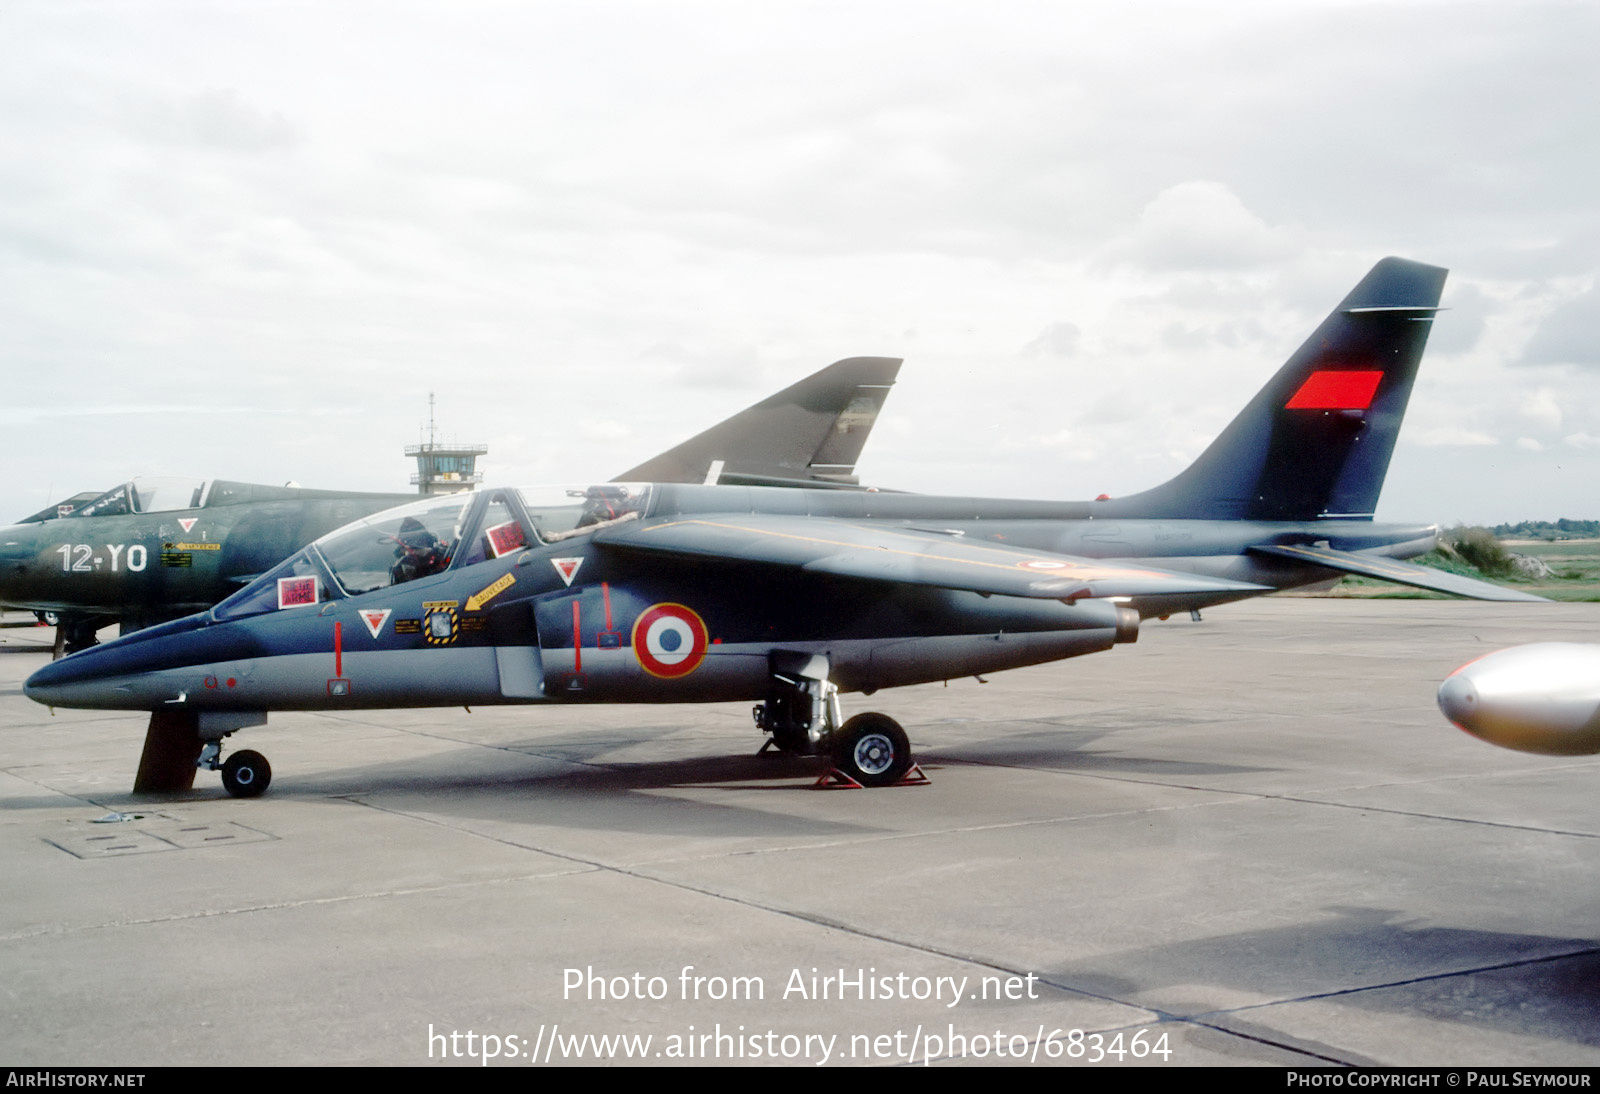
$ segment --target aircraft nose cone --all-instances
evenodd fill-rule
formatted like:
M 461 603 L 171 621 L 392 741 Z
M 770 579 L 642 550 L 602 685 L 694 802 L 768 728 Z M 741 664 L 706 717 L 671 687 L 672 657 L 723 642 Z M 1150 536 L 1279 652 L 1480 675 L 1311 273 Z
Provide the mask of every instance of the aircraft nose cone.
M 27 697 L 42 704 L 66 706 L 81 688 L 85 677 L 78 665 L 68 665 L 67 660 L 51 662 L 35 672 L 24 682 L 23 691 Z
M 1446 679 L 1438 688 L 1437 701 L 1440 709 L 1451 722 L 1470 732 L 1479 710 L 1479 694 L 1472 681 L 1458 671 Z

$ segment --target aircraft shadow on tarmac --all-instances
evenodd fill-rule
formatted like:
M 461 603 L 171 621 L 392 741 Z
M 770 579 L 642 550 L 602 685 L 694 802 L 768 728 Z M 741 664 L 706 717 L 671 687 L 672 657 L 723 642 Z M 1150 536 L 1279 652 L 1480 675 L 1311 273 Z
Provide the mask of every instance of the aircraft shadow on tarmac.
M 563 734 L 479 747 L 563 765 L 560 770 L 532 775 L 517 768 L 508 756 L 504 772 L 489 769 L 468 776 L 437 773 L 438 759 L 385 763 L 341 771 L 313 779 L 325 794 L 335 781 L 353 795 L 397 789 L 421 789 L 422 784 L 448 789 L 452 795 L 517 787 L 536 794 L 603 794 L 711 787 L 772 792 L 805 792 L 828 767 L 821 759 L 773 752 L 732 755 L 724 753 L 659 760 L 606 760 L 601 757 L 651 741 L 649 730 L 642 726 L 621 738 Z M 1090 749 L 1114 735 L 1115 729 L 1055 729 L 1044 729 L 946 746 L 928 744 L 923 767 L 936 775 L 942 764 L 977 764 L 1178 778 L 1255 773 L 1274 769 L 1237 764 L 1168 760 Z M 662 733 L 675 732 L 679 726 L 661 729 Z
M 943 746 L 928 746 L 923 756 L 928 763 L 944 762 L 1114 774 L 1127 774 L 1173 779 L 1266 772 L 1280 769 L 1247 765 L 1158 759 L 1107 749 L 1094 750 L 1096 745 L 1114 736 L 1115 729 L 1045 729 Z
M 826 767 L 814 760 L 782 754 L 714 755 L 642 762 L 610 762 L 575 758 L 580 752 L 570 738 L 472 747 L 422 758 L 284 778 L 277 784 L 277 795 L 341 796 L 411 811 L 444 814 L 459 820 L 496 820 L 594 831 L 601 830 L 675 837 L 836 837 L 877 833 L 877 826 L 677 797 L 650 791 L 708 789 L 807 792 Z M 485 751 L 518 754 L 539 764 L 560 765 L 551 771 L 531 772 L 513 756 L 485 759 Z M 619 741 L 583 750 L 592 756 L 615 750 Z M 632 737 L 623 746 L 640 743 Z
M 1191 1017 L 1226 1017 L 1219 1026 L 1282 1043 L 1285 1034 L 1268 1019 L 1255 1026 L 1247 1018 L 1252 1012 L 1335 995 L 1340 1006 L 1476 1026 L 1516 1035 L 1600 1047 L 1600 946 L 1595 941 L 1416 924 L 1414 917 L 1386 909 L 1337 906 L 1319 921 L 1207 937 L 1110 954 L 1049 970 L 1047 980 L 1083 991 Z M 1186 985 L 1208 985 L 1268 995 L 1265 1002 L 1219 1011 L 1182 995 Z

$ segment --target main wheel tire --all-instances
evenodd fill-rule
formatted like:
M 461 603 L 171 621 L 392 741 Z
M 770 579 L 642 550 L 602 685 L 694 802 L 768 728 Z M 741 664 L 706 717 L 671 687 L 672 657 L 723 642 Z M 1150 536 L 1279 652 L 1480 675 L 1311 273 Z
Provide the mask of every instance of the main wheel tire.
M 251 750 L 242 750 L 231 755 L 221 769 L 223 785 L 229 794 L 236 797 L 256 797 L 264 793 L 271 781 L 271 769 L 265 757 L 259 753 Z
M 838 731 L 835 761 L 837 767 L 865 787 L 879 787 L 892 785 L 900 781 L 912 767 L 912 755 L 908 737 L 900 725 L 885 715 L 874 713 L 863 713 L 850 718 Z

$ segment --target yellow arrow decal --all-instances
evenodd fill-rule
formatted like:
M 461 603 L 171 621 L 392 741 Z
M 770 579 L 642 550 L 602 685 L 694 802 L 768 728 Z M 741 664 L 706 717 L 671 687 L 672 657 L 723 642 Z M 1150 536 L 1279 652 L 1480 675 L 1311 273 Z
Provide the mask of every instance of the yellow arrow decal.
M 468 598 L 465 605 L 465 611 L 479 611 L 484 604 L 515 583 L 515 577 L 510 573 L 506 573 L 499 579 L 477 593 Z

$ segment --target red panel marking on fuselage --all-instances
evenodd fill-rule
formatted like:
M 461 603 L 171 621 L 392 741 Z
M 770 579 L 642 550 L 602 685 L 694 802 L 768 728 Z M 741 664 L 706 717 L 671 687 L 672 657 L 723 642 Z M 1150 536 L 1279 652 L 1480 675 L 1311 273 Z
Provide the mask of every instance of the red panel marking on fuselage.
M 612 616 L 611 601 L 608 582 L 602 582 L 601 585 L 604 603 L 605 621 L 605 629 L 609 632 L 613 630 L 613 623 Z
M 334 625 L 334 644 L 336 677 L 342 677 L 342 622 L 336 621 Z
M 1286 404 L 1286 409 L 1363 410 L 1368 408 L 1383 375 L 1382 371 L 1319 370 L 1311 374 Z
M 575 658 L 574 672 L 582 673 L 581 659 L 581 649 L 580 602 L 575 598 L 572 604 Z

